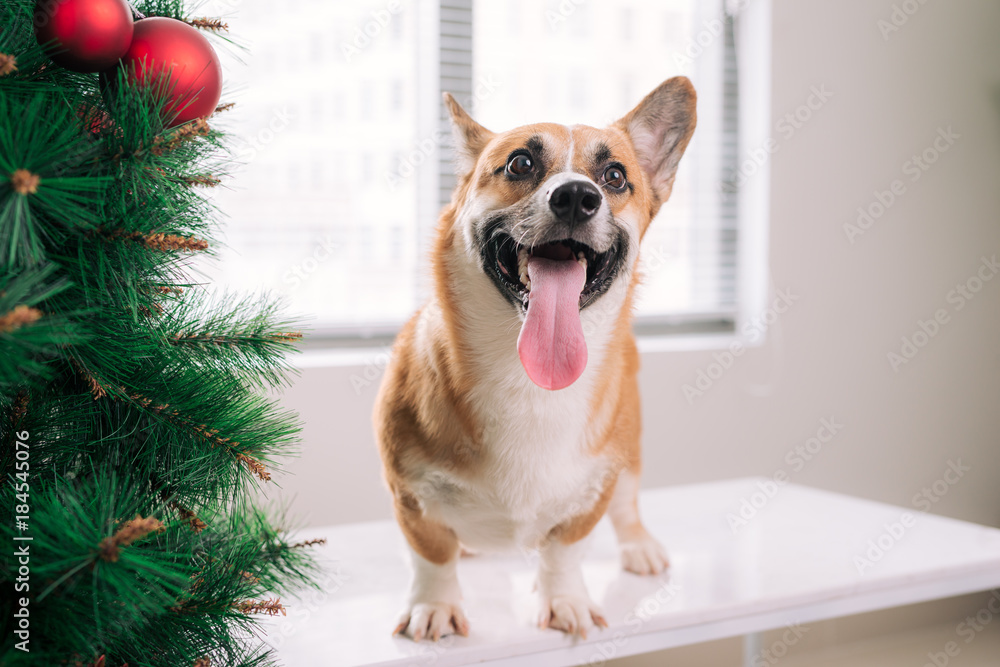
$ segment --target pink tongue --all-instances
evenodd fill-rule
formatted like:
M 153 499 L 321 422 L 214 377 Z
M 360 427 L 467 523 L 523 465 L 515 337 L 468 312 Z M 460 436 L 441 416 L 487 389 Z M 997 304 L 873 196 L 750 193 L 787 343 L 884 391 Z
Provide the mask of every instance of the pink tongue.
M 553 390 L 565 388 L 577 380 L 587 365 L 587 351 L 579 314 L 579 298 L 586 281 L 586 271 L 580 263 L 574 260 L 554 260 L 531 256 L 528 261 L 528 275 L 531 284 L 527 313 L 519 335 L 517 347 L 520 359 L 530 379 L 542 388 Z

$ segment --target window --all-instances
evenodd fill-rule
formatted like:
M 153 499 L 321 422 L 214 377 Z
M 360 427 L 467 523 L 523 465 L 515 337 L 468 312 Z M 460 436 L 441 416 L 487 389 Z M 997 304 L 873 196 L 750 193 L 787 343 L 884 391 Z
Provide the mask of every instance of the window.
M 352 336 L 392 333 L 420 304 L 428 292 L 427 249 L 438 212 L 454 186 L 450 149 L 437 140 L 447 128 L 439 91 L 450 90 L 486 126 L 498 131 L 536 120 L 604 125 L 623 115 L 662 80 L 679 73 L 692 77 L 699 92 L 699 126 L 681 166 L 672 199 L 652 225 L 642 248 L 645 280 L 638 309 L 640 327 L 676 325 L 734 328 L 747 294 L 746 266 L 749 249 L 759 259 L 766 244 L 744 239 L 745 207 L 732 182 L 747 126 L 736 64 L 740 26 L 719 0 L 628 0 L 609 4 L 586 0 L 421 0 L 302 3 L 296 17 L 276 12 L 267 0 L 241 0 L 239 16 L 229 21 L 236 36 L 251 48 L 242 63 L 227 63 L 228 89 L 236 92 L 237 109 L 217 119 L 236 137 L 235 154 L 244 164 L 229 187 L 218 191 L 215 202 L 229 218 L 221 260 L 203 269 L 214 279 L 242 290 L 263 289 L 286 296 L 293 313 L 308 314 L 317 335 Z

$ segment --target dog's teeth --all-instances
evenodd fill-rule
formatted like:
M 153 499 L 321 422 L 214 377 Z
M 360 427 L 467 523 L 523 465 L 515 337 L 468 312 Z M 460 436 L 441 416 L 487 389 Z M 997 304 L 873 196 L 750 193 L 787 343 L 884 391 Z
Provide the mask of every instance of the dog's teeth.
M 519 279 L 522 284 L 530 291 L 531 283 L 527 271 L 526 267 L 520 270 Z
M 518 252 L 518 269 L 520 282 L 526 286 L 530 291 L 530 281 L 528 278 L 528 259 L 529 255 L 526 248 L 521 248 Z
M 583 251 L 577 252 L 577 257 L 578 261 L 582 266 L 585 270 L 587 267 L 587 260 L 585 255 Z

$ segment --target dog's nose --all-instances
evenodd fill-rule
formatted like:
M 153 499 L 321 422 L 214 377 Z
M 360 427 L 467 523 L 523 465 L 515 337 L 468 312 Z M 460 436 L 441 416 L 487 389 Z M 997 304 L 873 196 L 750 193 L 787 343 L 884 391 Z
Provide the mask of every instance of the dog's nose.
M 593 217 L 600 207 L 602 199 L 601 194 L 593 184 L 583 180 L 574 180 L 561 184 L 550 193 L 548 200 L 549 205 L 557 219 L 572 226 L 585 223 Z

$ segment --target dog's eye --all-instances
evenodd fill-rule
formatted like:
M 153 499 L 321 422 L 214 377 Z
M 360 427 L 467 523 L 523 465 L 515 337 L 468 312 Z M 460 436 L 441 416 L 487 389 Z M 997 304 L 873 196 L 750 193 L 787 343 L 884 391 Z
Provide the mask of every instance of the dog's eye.
M 613 190 L 622 190 L 626 187 L 627 181 L 624 172 L 621 168 L 615 165 L 610 165 L 604 172 L 602 182 Z
M 506 172 L 513 177 L 521 177 L 531 172 L 534 167 L 534 163 L 530 155 L 523 153 L 519 153 L 512 156 L 508 161 L 506 168 Z

